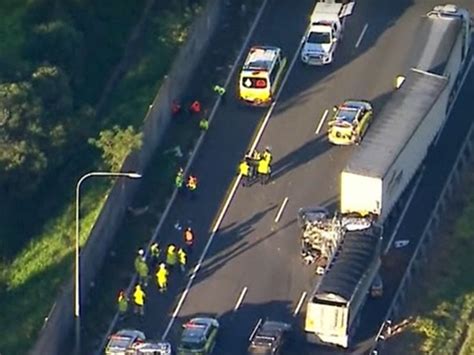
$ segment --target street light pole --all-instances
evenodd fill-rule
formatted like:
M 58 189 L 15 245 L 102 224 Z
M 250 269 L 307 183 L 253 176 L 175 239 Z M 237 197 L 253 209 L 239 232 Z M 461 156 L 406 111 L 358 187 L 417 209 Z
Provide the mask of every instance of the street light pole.
M 130 172 L 131 173 L 119 172 L 89 172 L 81 177 L 77 183 L 76 188 L 76 197 L 75 202 L 76 206 L 75 217 L 75 279 L 74 283 L 75 287 L 74 308 L 74 313 L 76 328 L 76 334 L 75 338 L 76 342 L 76 354 L 80 354 L 80 222 L 80 188 L 82 183 L 87 179 L 91 177 L 123 177 L 135 179 L 141 178 L 141 174 Z

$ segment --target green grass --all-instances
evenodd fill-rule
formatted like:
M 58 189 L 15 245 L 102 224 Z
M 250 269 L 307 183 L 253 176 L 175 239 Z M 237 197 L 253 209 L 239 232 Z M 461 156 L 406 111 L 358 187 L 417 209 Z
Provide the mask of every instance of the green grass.
M 99 169 L 98 154 L 89 147 L 78 147 L 79 151 L 54 179 L 55 186 L 52 191 L 51 182 L 30 201 L 31 205 L 26 207 L 26 212 L 17 221 L 25 227 L 24 233 L 29 236 L 30 242 L 16 242 L 15 255 L 10 260 L 2 259 L 0 266 L 0 324 L 9 324 L 9 335 L 0 339 L 0 353 L 5 354 L 23 354 L 33 343 L 61 287 L 72 275 L 73 269 L 74 223 L 74 184 L 81 171 Z M 163 22 L 157 22 L 155 17 L 153 25 L 148 28 L 140 61 L 127 73 L 110 99 L 108 117 L 103 118 L 104 124 L 132 124 L 136 127 L 140 127 L 147 107 L 154 97 L 163 77 L 167 72 L 179 43 L 170 41 L 166 43 L 155 40 L 160 32 L 165 39 L 168 34 L 164 34 Z M 92 179 L 83 186 L 81 197 L 82 214 L 81 219 L 81 243 L 84 244 L 111 187 L 111 181 L 106 179 Z M 176 21 L 184 32 L 192 17 L 190 12 L 186 16 L 174 17 L 169 13 L 168 21 Z M 15 228 L 2 224 L 3 233 L 15 234 Z M 21 240 L 27 239 L 22 235 Z
M 10 265 L 2 265 L 0 277 L 3 288 L 0 292 L 0 324 L 8 324 L 9 336 L 0 338 L 0 350 L 5 354 L 21 354 L 33 344 L 38 331 L 49 312 L 53 302 L 64 280 L 72 276 L 74 236 L 74 205 L 72 204 L 63 211 L 46 225 L 42 233 L 35 238 L 15 259 Z M 88 185 L 87 190 L 83 192 L 81 202 L 82 211 L 81 228 L 81 244 L 85 242 L 105 200 L 103 193 L 104 189 L 111 184 L 100 183 Z
M 395 340 L 393 354 L 403 349 L 406 354 L 451 354 L 458 353 L 461 347 L 472 350 L 474 346 L 473 334 L 474 294 L 474 279 L 472 275 L 472 256 L 474 252 L 474 190 L 473 186 L 474 174 L 471 173 L 466 183 L 461 213 L 450 221 L 440 237 L 439 242 L 435 242 L 436 250 L 430 254 L 430 258 L 423 275 L 416 279 L 413 294 L 407 307 L 407 312 L 413 316 L 413 321 L 401 335 Z M 473 353 L 465 350 L 464 354 Z

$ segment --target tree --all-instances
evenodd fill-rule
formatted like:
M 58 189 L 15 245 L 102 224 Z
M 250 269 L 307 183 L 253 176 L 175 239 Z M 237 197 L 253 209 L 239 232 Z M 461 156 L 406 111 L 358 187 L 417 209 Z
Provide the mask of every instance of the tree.
M 143 135 L 140 131 L 138 134 L 132 126 L 122 129 L 118 126 L 114 126 L 113 129 L 101 131 L 98 139 L 90 138 L 89 143 L 100 149 L 102 152 L 102 157 L 104 162 L 113 172 L 119 172 L 127 156 L 133 151 L 141 148 Z
M 60 67 L 70 74 L 72 78 L 79 80 L 82 75 L 82 64 L 84 56 L 84 41 L 83 34 L 79 31 L 75 29 L 71 23 L 61 20 L 55 20 L 53 21 L 39 24 L 34 27 L 26 45 L 26 49 L 27 55 L 37 62 L 42 63 L 46 62 L 51 63 Z
M 41 98 L 43 104 L 52 115 L 69 115 L 71 112 L 73 107 L 72 92 L 69 84 L 69 80 L 65 73 L 57 66 L 44 65 L 39 67 L 38 67 L 32 75 L 32 85 L 36 95 Z

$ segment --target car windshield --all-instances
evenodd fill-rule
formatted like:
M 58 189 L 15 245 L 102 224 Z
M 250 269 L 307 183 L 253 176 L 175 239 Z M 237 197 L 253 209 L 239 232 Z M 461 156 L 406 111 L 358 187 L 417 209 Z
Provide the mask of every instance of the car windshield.
M 205 346 L 205 342 L 196 340 L 197 341 L 189 340 L 183 340 L 180 345 L 180 348 L 184 350 L 200 350 L 204 348 Z
M 130 337 L 120 336 L 113 336 L 110 340 L 108 345 L 109 349 L 124 349 L 128 347 L 132 342 L 132 340 Z
M 331 37 L 329 32 L 310 32 L 309 36 L 308 37 L 307 42 L 313 44 L 327 44 L 331 43 Z
M 360 110 L 353 108 L 345 107 L 341 107 L 338 111 L 336 116 L 336 120 L 341 121 L 347 122 L 352 124 L 353 122 L 357 117 L 358 111 Z

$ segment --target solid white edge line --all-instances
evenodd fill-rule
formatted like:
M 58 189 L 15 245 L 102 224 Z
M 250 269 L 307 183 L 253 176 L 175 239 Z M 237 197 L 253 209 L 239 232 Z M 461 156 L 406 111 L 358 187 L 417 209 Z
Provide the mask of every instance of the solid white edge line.
M 294 313 L 293 311 L 293 316 L 296 316 L 299 312 L 300 311 L 305 299 L 307 295 L 307 293 L 305 290 L 301 295 L 301 296 L 296 307 Z
M 397 235 L 406 214 L 413 198 L 414 198 L 415 194 L 424 174 L 424 170 L 423 170 L 418 178 L 408 199 L 400 216 L 397 221 L 397 223 L 392 233 L 388 243 L 384 251 L 384 254 L 388 254 L 387 253 L 390 249 L 394 239 L 396 235 Z
M 364 36 L 368 28 L 368 23 L 366 23 L 363 28 L 361 33 L 356 43 L 355 48 L 358 48 L 361 43 Z
M 248 287 L 245 286 L 242 290 L 236 303 L 234 307 L 234 312 L 238 310 L 240 307 L 246 294 L 248 290 Z
M 241 175 L 239 174 L 218 218 L 212 230 L 212 232 L 198 263 L 183 293 L 163 334 L 161 338 L 165 340 L 175 321 L 179 312 L 192 285 L 192 283 L 203 261 L 228 208 L 234 196 L 241 179 Z M 251 147 L 250 151 L 255 150 L 261 138 L 278 99 L 287 80 L 296 62 L 299 53 L 304 42 L 300 41 L 299 45 L 294 55 L 280 87 L 280 89 L 265 117 Z M 251 29 L 239 56 L 239 58 L 243 54 L 243 50 L 247 47 L 249 41 L 258 21 L 262 14 L 268 0 L 264 0 L 254 23 Z M 217 108 L 217 102 L 216 104 L 215 110 L 213 109 L 212 114 Z M 234 64 L 238 64 L 238 60 L 236 60 Z M 203 133 L 200 138 L 201 139 L 204 133 Z
M 252 332 L 250 335 L 248 340 L 251 341 L 251 340 L 255 335 L 258 329 L 258 328 L 262 322 L 262 318 L 260 318 L 257 323 Z
M 277 223 L 280 219 L 283 212 L 288 202 L 288 197 L 286 197 L 281 205 L 279 210 L 275 218 L 274 222 Z
M 323 114 L 318 125 L 316 131 L 315 129 L 315 134 L 319 134 L 322 127 L 326 119 L 329 112 L 329 111 L 330 110 L 326 109 Z

